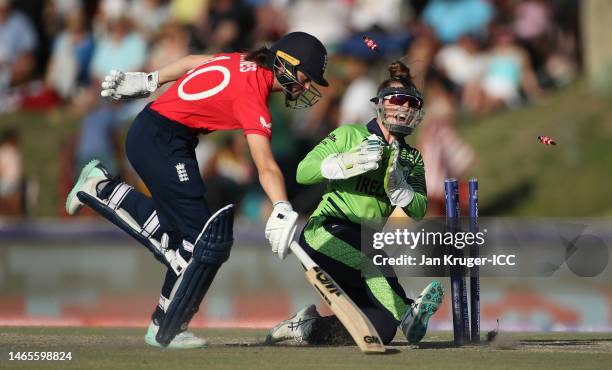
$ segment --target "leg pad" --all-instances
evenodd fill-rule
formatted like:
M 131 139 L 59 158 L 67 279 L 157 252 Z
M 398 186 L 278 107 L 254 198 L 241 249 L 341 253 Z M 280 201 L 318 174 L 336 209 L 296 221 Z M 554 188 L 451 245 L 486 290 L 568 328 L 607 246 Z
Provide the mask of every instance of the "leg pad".
M 229 204 L 210 217 L 194 244 L 193 255 L 187 267 L 176 282 L 172 291 L 169 304 L 156 337 L 157 342 L 166 347 L 178 333 L 185 330 L 199 307 L 219 268 L 229 257 L 233 241 L 233 228 L 234 206 Z

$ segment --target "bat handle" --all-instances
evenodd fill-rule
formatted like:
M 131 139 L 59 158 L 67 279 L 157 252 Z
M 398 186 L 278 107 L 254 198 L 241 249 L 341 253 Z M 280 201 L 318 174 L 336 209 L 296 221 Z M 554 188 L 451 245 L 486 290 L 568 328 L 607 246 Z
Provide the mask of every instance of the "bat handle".
M 291 251 L 295 254 L 299 261 L 303 264 L 305 269 L 308 270 L 310 269 L 318 266 L 302 248 L 296 241 L 292 241 L 290 247 Z

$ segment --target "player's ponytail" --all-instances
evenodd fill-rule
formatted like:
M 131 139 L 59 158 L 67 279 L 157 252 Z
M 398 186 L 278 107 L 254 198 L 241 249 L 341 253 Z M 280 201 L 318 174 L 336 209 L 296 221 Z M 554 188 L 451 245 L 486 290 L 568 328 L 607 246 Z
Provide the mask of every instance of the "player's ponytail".
M 401 79 L 406 79 L 411 82 L 411 78 L 410 71 L 409 67 L 404 64 L 400 61 L 395 61 L 389 65 L 388 69 L 390 77 L 390 78 Z
M 389 78 L 381 83 L 378 88 L 378 92 L 385 88 L 389 87 L 392 82 L 400 82 L 405 87 L 414 87 L 412 80 L 409 67 L 400 61 L 394 61 L 389 65 L 387 69 L 389 73 Z

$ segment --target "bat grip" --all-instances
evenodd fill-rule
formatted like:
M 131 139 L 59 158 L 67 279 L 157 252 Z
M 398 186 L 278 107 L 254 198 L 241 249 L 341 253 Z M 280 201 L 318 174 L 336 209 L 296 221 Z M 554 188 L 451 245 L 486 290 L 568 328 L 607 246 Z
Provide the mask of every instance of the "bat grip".
M 305 269 L 308 270 L 310 269 L 318 266 L 302 248 L 296 241 L 292 241 L 290 247 L 291 251 L 295 254 L 299 261 L 303 264 Z

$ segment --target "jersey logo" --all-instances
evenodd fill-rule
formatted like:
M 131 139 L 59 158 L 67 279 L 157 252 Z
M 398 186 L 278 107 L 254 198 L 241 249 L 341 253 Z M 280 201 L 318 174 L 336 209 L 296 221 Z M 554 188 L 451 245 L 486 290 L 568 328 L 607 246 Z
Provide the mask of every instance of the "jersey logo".
M 266 129 L 271 130 L 272 126 L 272 123 L 267 123 L 264 117 L 260 116 L 260 123 L 262 126 L 262 127 Z
M 177 171 L 178 177 L 180 182 L 184 182 L 189 180 L 189 178 L 187 172 L 185 168 L 185 164 L 183 163 L 178 163 L 175 167 Z
M 325 145 L 329 142 L 326 140 L 329 140 L 333 142 L 336 142 L 336 135 L 332 133 L 331 133 L 321 142 Z

